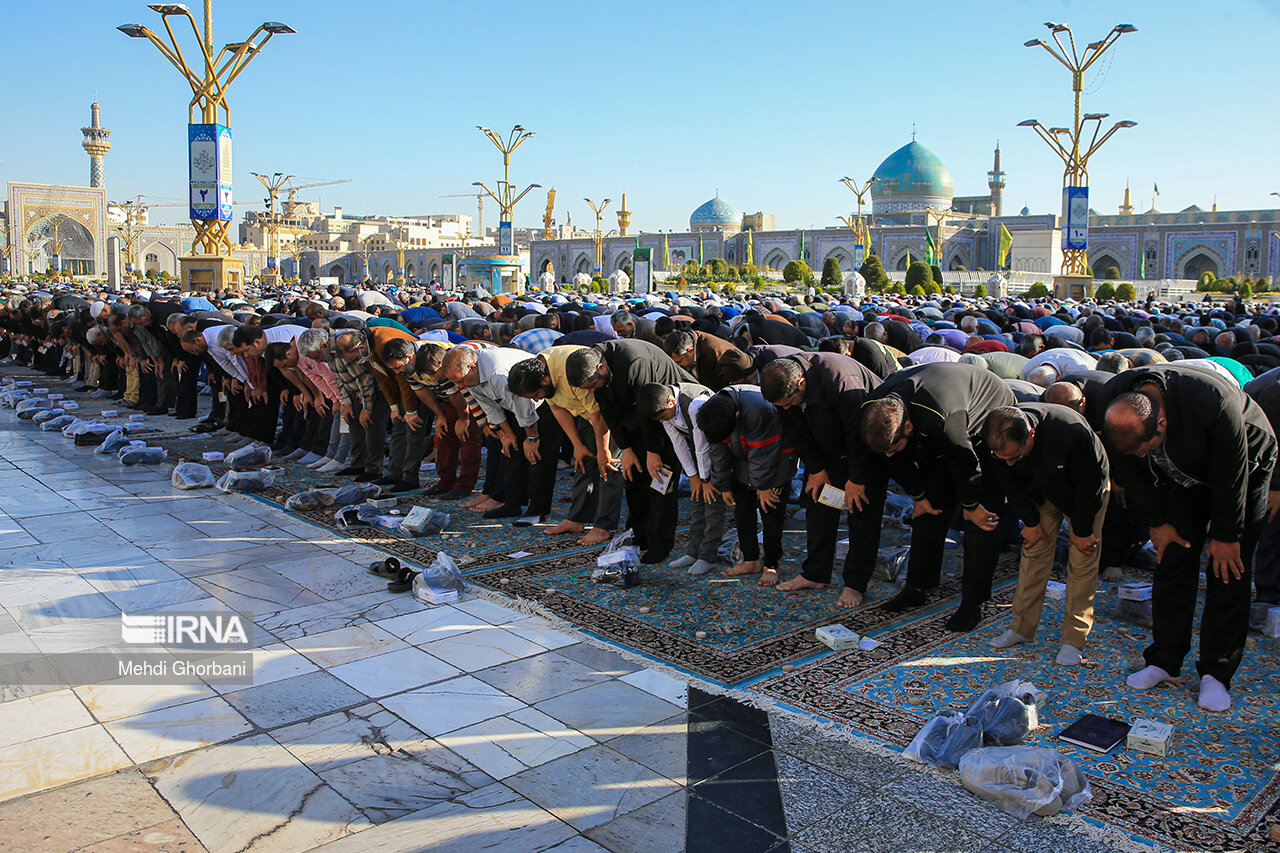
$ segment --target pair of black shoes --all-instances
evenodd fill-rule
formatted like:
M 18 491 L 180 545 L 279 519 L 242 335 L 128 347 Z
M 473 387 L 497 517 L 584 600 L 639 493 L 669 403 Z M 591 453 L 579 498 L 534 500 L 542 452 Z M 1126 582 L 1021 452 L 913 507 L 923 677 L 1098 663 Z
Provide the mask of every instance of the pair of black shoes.
M 970 632 L 978 626 L 983 617 L 982 604 L 971 604 L 962 600 L 961 604 L 944 625 L 948 631 L 960 633 Z M 926 590 L 918 587 L 906 586 L 898 595 L 881 605 L 881 609 L 896 613 L 922 606 L 927 602 Z

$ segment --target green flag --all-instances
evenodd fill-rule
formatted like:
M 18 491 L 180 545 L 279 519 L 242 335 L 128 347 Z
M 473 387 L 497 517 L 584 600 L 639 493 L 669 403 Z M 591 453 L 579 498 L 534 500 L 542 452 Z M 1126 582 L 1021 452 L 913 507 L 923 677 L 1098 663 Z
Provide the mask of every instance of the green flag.
M 926 250 L 925 254 L 927 263 L 931 265 L 938 265 L 937 256 L 937 248 L 931 233 L 926 226 L 925 230 L 926 244 Z
M 704 254 L 703 237 L 699 234 L 698 251 L 698 260 L 700 264 L 704 262 Z
M 1145 279 L 1145 259 L 1146 255 L 1145 250 L 1140 257 L 1139 276 L 1140 279 Z
M 754 248 L 753 231 L 747 231 L 747 262 L 753 264 L 754 264 Z
M 1000 230 L 1000 238 L 998 260 L 999 265 L 1003 267 L 1007 265 L 1013 239 L 1011 233 L 1002 222 Z
M 670 253 L 669 249 L 668 236 L 664 232 L 663 239 L 663 269 L 666 270 L 670 269 Z

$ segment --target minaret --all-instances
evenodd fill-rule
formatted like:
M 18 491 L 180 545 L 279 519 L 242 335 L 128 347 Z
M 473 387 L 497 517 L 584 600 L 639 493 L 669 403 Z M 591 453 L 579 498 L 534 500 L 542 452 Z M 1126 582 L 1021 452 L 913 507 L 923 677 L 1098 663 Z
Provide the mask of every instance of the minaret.
M 1127 179 L 1123 203 L 1119 208 L 1118 214 L 1128 216 L 1133 214 L 1134 209 L 1131 203 L 1131 196 L 1129 183 Z
M 988 184 L 991 194 L 992 216 L 999 217 L 1003 216 L 1003 192 L 1006 185 L 1005 177 L 1006 173 L 1001 168 L 1001 153 L 997 142 L 994 152 L 993 170 L 988 173 L 989 180 Z
M 108 140 L 112 130 L 100 126 L 100 108 L 97 102 L 95 92 L 95 100 L 91 107 L 91 126 L 82 128 L 84 139 L 82 145 L 90 158 L 90 187 L 99 188 L 104 186 L 104 157 L 111 148 L 111 144 Z
M 628 231 L 631 219 L 632 211 L 627 209 L 626 192 L 623 190 L 622 197 L 621 206 L 616 212 L 619 228 L 619 232 L 621 236 L 628 236 Z

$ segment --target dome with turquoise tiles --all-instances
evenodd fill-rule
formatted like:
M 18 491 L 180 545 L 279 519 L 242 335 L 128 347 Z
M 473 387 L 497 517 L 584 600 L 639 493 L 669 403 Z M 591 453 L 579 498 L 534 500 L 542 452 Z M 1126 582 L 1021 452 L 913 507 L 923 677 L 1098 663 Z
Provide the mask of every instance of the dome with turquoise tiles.
M 871 189 L 873 214 L 888 214 L 921 211 L 929 207 L 949 209 L 954 195 L 954 184 L 950 172 L 937 155 L 913 139 L 884 160 L 873 174 L 876 180 Z
M 717 196 L 699 206 L 690 216 L 690 227 L 692 231 L 708 230 L 725 231 L 739 231 L 742 226 L 742 213 L 735 207 Z

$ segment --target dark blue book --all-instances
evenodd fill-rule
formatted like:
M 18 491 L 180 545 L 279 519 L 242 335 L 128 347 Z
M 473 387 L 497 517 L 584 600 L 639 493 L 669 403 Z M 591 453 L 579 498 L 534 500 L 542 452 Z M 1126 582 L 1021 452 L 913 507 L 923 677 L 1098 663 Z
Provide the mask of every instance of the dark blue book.
M 1129 723 L 1092 714 L 1086 714 L 1062 731 L 1059 735 L 1060 740 L 1100 753 L 1107 753 L 1125 739 L 1131 728 Z

